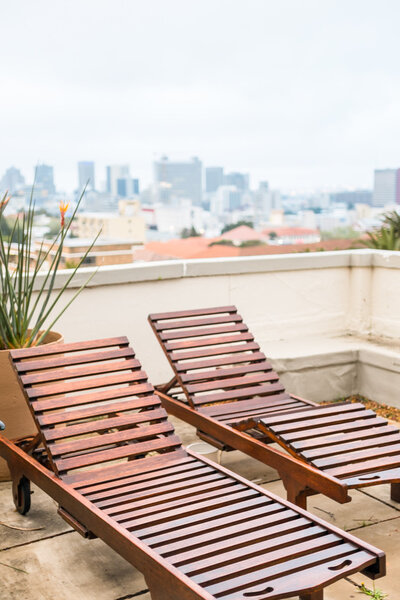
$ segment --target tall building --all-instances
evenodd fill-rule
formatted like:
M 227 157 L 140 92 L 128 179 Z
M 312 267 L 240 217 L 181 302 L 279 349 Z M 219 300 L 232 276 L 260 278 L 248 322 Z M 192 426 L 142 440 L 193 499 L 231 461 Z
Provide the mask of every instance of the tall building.
M 125 164 L 123 165 L 111 165 L 106 167 L 107 185 L 107 192 L 114 196 L 118 196 L 118 179 L 130 178 L 130 169 L 129 165 Z
M 224 184 L 224 172 L 223 167 L 205 167 L 205 188 L 207 193 L 211 193 L 216 192 L 218 188 Z
M 175 162 L 169 161 L 168 157 L 164 156 L 158 161 L 154 161 L 154 174 L 156 193 L 159 201 L 168 202 L 178 198 L 183 198 L 191 200 L 194 204 L 201 205 L 202 197 L 202 162 L 195 156 L 191 161 L 183 162 Z
M 272 212 L 281 210 L 281 196 L 279 191 L 275 190 L 271 190 L 267 181 L 260 181 L 258 190 L 254 194 L 254 210 L 256 222 L 259 223 L 264 222 L 269 220 Z
M 11 167 L 7 169 L 0 182 L 0 198 L 4 192 L 7 191 L 11 194 L 18 190 L 21 187 L 25 185 L 25 180 L 18 168 Z
M 217 191 L 211 200 L 210 207 L 210 212 L 215 215 L 220 216 L 238 209 L 240 208 L 242 193 L 234 186 L 223 185 L 219 187 Z
M 87 189 L 94 190 L 95 188 L 95 166 L 94 162 L 90 161 L 79 161 L 78 164 L 78 179 L 79 189 L 82 190 L 87 184 Z
M 117 178 L 117 195 L 124 198 L 134 195 L 139 195 L 139 179 L 133 179 L 130 177 L 125 177 L 123 178 Z
M 391 204 L 400 204 L 400 169 L 383 169 L 374 171 L 374 186 L 372 202 L 372 206 L 383 206 Z
M 246 191 L 249 189 L 249 176 L 250 175 L 238 172 L 233 172 L 224 175 L 224 184 L 227 185 L 236 186 L 237 190 Z
M 54 182 L 54 171 L 52 166 L 42 164 L 36 166 L 35 173 L 35 186 L 45 191 L 50 194 L 54 194 L 56 190 Z

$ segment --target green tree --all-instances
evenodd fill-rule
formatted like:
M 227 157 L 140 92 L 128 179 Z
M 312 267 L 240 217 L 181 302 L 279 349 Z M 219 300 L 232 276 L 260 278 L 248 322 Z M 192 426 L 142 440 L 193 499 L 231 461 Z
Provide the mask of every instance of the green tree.
M 183 239 L 191 237 L 201 237 L 201 233 L 199 233 L 193 226 L 190 228 L 185 228 L 181 230 L 181 238 Z
M 250 247 L 262 246 L 266 245 L 265 243 L 260 240 L 245 240 L 247 241 L 243 241 L 240 245 L 241 248 Z
M 234 243 L 230 240 L 226 240 L 222 239 L 224 240 L 214 241 L 212 242 L 207 246 L 211 247 L 216 245 L 229 246 L 234 246 Z
M 251 228 L 254 226 L 252 221 L 242 220 L 239 221 L 233 224 L 225 225 L 220 233 L 224 233 L 232 230 L 240 226 L 247 226 Z
M 393 212 L 387 213 L 384 217 L 382 226 L 378 229 L 367 232 L 368 240 L 363 240 L 363 244 L 370 248 L 396 251 L 400 251 L 400 215 L 394 210 Z

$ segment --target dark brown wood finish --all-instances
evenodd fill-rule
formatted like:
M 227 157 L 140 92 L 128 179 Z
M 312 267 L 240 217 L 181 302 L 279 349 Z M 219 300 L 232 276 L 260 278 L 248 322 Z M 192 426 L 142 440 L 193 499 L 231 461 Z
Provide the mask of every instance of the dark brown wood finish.
M 323 472 L 341 480 L 350 488 L 364 487 L 386 482 L 395 482 L 400 480 L 400 431 L 395 427 L 389 425 L 386 419 L 380 418 L 371 410 L 367 410 L 361 403 L 339 403 L 332 406 L 325 406 L 298 414 L 296 421 L 286 415 L 281 418 L 261 419 L 260 428 L 275 438 L 278 443 L 290 452 Z M 395 500 L 395 489 L 393 485 L 392 495 Z
M 110 388 L 105 377 L 119 378 L 125 371 L 120 368 L 120 347 L 126 347 L 125 338 L 78 346 L 58 346 L 56 364 L 50 353 L 47 365 L 44 351 L 40 349 L 40 368 L 34 359 L 32 373 L 24 357 L 34 358 L 33 350 L 12 352 L 15 367 L 22 375 L 21 382 L 55 473 L 52 473 L 14 444 L 0 435 L 0 453 L 8 462 L 14 478 L 25 477 L 39 485 L 60 504 L 59 512 L 84 538 L 99 537 L 143 572 L 154 600 L 212 600 L 216 598 L 243 600 L 247 598 L 272 599 L 294 594 L 313 600 L 322 599 L 322 589 L 330 583 L 359 570 L 374 578 L 382 576 L 385 570 L 383 553 L 237 476 L 227 470 L 184 450 L 146 377 L 132 351 L 126 354 L 127 372 L 133 376 L 128 381 L 124 376 Z M 99 358 L 98 347 L 109 349 Z M 96 354 L 97 373 L 90 359 Z M 116 373 L 111 369 L 112 361 L 117 365 Z M 143 389 L 143 380 L 150 388 Z
M 278 469 L 286 488 L 289 498 L 304 508 L 308 494 L 321 492 L 341 502 L 349 500 L 349 495 L 342 490 L 388 482 L 392 484 L 391 496 L 395 500 L 400 497 L 400 432 L 361 404 L 340 403 L 333 406 L 321 406 L 286 393 L 271 365 L 256 342 L 234 306 L 151 314 L 149 321 L 174 371 L 174 379 L 168 384 L 158 387 L 158 393 L 166 410 L 196 426 L 200 437 L 222 449 L 239 449 Z M 261 453 L 259 445 L 275 441 L 297 460 L 297 465 L 286 463 L 269 449 Z M 316 477 L 315 473 L 303 468 L 307 465 L 319 471 L 321 478 Z M 232 328 L 241 333 L 232 344 Z M 233 435 L 228 435 L 227 428 L 231 428 Z M 341 494 L 338 489 L 339 483 L 342 487 Z

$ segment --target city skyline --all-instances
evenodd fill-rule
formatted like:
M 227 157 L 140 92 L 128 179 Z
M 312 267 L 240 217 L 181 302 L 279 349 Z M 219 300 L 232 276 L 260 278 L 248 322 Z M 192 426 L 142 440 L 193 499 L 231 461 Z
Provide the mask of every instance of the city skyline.
M 76 186 L 76 160 L 94 160 L 100 174 L 107 164 L 130 162 L 132 173 L 146 186 L 152 179 L 152 161 L 165 153 L 175 161 L 198 155 L 206 166 L 224 164 L 228 170 L 248 172 L 255 185 L 264 178 L 281 190 L 335 187 L 372 187 L 372 170 L 396 167 L 398 160 L 397 139 L 400 133 L 398 60 L 400 40 L 393 25 L 400 15 L 400 4 L 387 0 L 384 11 L 376 1 L 360 0 L 327 2 L 284 0 L 279 4 L 264 0 L 185 3 L 179 0 L 139 2 L 108 1 L 62 2 L 16 0 L 2 10 L 3 45 L 7 50 L 7 59 L 2 66 L 3 95 L 0 122 L 3 143 L 0 149 L 0 171 L 14 164 L 28 179 L 33 165 L 41 162 L 55 166 L 55 186 L 68 192 Z M 15 38 L 15 23 L 19 23 L 18 44 Z
M 38 185 L 38 173 L 43 167 L 52 170 L 52 176 L 57 193 L 68 194 L 81 191 L 88 181 L 88 190 L 94 189 L 101 192 L 111 192 L 109 178 L 110 169 L 122 168 L 127 170 L 128 176 L 131 169 L 130 164 L 126 161 L 121 164 L 106 164 L 100 167 L 94 160 L 75 160 L 74 169 L 71 169 L 72 181 L 63 189 L 58 184 L 57 167 L 53 162 L 39 162 L 30 168 L 27 172 L 15 164 L 0 165 L 0 179 L 10 171 L 19 172 L 24 180 L 24 186 L 32 186 L 36 172 L 36 181 Z M 284 186 L 279 188 L 281 192 L 287 194 L 339 192 L 366 190 L 373 190 L 375 173 L 380 170 L 387 171 L 400 171 L 399 167 L 394 166 L 381 169 L 374 168 L 370 174 L 370 184 L 364 186 L 336 184 L 338 185 L 313 186 L 311 181 L 310 185 L 291 188 Z M 221 163 L 220 165 L 209 165 L 196 156 L 195 160 L 199 159 L 202 166 L 202 190 L 207 194 L 207 171 L 220 170 L 224 173 L 225 185 L 234 183 L 226 180 L 233 176 L 247 177 L 251 184 L 248 188 L 255 191 L 267 181 L 267 177 L 253 179 L 250 173 L 241 168 L 237 170 L 230 169 Z M 139 186 L 140 180 L 140 190 L 153 189 L 157 184 L 157 178 L 154 172 L 155 165 L 166 159 L 169 161 L 171 157 L 164 155 L 153 159 L 149 169 L 150 175 L 144 186 L 141 178 L 135 172 L 135 176 L 132 180 L 134 186 Z M 185 157 L 170 162 L 178 164 L 190 164 L 194 157 Z M 93 181 L 90 176 L 84 177 L 85 170 L 82 171 L 82 167 L 91 169 L 93 174 Z M 138 193 L 133 186 L 131 193 Z M 278 188 L 273 185 L 271 187 Z

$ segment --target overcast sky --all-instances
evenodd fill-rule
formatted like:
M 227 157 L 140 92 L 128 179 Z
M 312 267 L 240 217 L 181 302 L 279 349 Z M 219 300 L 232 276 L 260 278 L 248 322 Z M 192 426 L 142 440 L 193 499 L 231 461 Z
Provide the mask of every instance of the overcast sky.
M 105 164 L 130 163 L 132 173 L 144 184 L 151 182 L 153 158 L 165 154 L 176 160 L 198 155 L 205 165 L 221 165 L 230 170 L 249 171 L 252 184 L 266 178 L 272 187 L 288 190 L 335 186 L 342 187 L 372 186 L 373 168 L 400 167 L 400 2 L 396 0 L 0 0 L 1 43 L 0 58 L 0 176 L 11 165 L 19 167 L 30 182 L 35 164 L 39 161 L 54 165 L 56 186 L 69 191 L 77 186 L 77 160 L 95 160 L 97 183 L 104 179 Z

